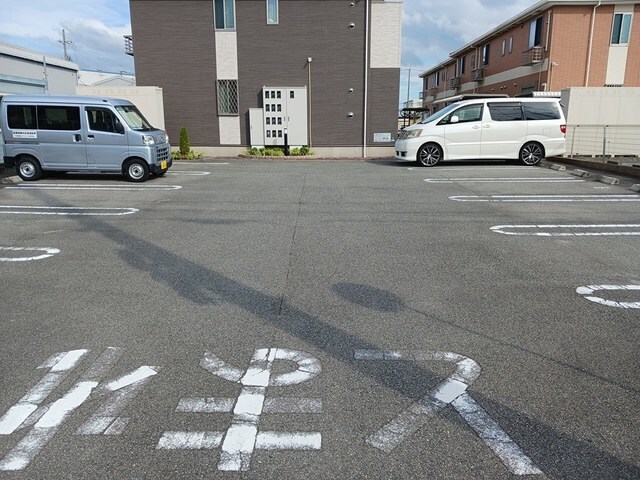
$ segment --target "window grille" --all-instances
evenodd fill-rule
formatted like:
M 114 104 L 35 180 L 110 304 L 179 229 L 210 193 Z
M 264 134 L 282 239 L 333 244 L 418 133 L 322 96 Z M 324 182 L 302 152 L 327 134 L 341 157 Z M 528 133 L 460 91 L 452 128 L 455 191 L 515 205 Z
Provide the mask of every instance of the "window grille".
M 218 87 L 217 91 L 218 97 L 218 115 L 238 115 L 238 80 L 218 80 Z

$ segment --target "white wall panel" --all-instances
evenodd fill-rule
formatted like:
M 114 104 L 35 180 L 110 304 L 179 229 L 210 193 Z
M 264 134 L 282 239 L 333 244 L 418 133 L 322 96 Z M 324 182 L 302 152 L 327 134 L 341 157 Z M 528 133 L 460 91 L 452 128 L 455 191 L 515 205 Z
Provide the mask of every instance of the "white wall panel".
M 371 61 L 370 68 L 400 68 L 401 56 L 402 3 L 386 3 L 372 3 L 371 8 L 371 32 L 370 55 Z

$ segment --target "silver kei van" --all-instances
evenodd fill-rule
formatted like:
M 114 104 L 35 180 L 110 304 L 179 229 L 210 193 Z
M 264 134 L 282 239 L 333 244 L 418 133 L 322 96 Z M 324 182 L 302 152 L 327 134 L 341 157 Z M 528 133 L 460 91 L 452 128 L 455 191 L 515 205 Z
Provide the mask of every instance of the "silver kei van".
M 0 100 L 0 126 L 5 144 L 4 161 L 5 167 L 14 167 L 24 181 L 37 180 L 47 171 L 65 172 L 70 171 L 121 173 L 130 181 L 141 182 L 146 180 L 152 175 L 163 175 L 172 164 L 169 140 L 166 132 L 152 127 L 132 102 L 127 100 L 95 97 L 33 95 L 29 96 L 7 95 Z

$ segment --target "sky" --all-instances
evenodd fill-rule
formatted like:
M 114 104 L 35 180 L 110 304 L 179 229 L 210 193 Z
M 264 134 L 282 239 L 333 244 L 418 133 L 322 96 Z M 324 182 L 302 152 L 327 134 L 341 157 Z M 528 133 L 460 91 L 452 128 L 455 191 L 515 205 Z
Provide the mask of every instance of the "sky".
M 34 50 L 56 57 L 64 58 L 62 30 L 66 30 L 67 54 L 83 69 L 117 73 L 121 72 L 134 73 L 134 63 L 132 57 L 124 53 L 124 35 L 131 34 L 131 25 L 128 0 L 21 0 L 3 2 L 0 18 L 0 42 L 7 43 Z M 421 86 L 419 74 L 447 59 L 450 53 L 531 6 L 539 0 L 404 0 L 400 93 L 399 102 L 406 101 L 408 89 L 410 99 L 417 99 Z

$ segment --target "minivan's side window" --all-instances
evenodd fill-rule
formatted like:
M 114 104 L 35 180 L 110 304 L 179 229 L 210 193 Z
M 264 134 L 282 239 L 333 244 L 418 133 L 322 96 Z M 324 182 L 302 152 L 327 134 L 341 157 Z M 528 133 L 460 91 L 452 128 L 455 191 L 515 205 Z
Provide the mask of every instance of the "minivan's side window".
M 8 105 L 7 108 L 8 125 L 10 129 L 37 129 L 36 120 L 36 106 L 18 105 Z
M 63 106 L 37 106 L 38 124 L 38 128 L 42 130 L 67 130 L 74 131 L 80 129 L 80 111 L 79 107 Z
M 523 114 L 520 102 L 515 102 L 513 103 L 488 103 L 488 106 L 491 118 L 495 121 L 512 121 L 523 120 Z
M 123 133 L 124 129 L 119 119 L 115 116 L 113 112 L 108 109 L 95 107 L 87 107 L 86 110 L 88 121 L 89 129 L 95 131 L 99 131 L 113 133 Z
M 455 110 L 438 123 L 441 124 L 447 124 L 451 123 L 451 119 L 453 116 L 457 116 L 459 120 L 458 123 L 463 123 L 467 122 L 480 121 L 482 118 L 483 104 L 473 104 L 471 105 L 467 105 Z
M 529 103 L 523 103 L 524 112 L 526 120 L 555 120 L 561 118 L 558 104 L 553 102 L 533 102 Z

